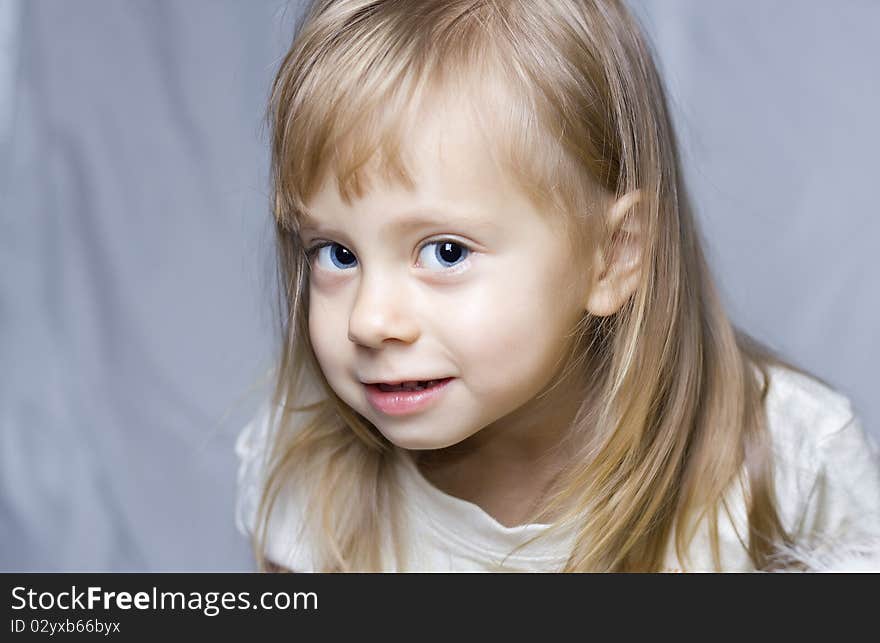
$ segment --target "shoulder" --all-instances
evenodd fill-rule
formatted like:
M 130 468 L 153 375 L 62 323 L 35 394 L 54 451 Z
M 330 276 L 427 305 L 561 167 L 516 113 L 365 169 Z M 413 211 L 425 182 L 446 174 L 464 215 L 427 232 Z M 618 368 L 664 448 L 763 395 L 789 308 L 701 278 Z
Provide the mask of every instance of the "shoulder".
M 848 397 L 815 378 L 783 367 L 773 366 L 768 368 L 769 378 L 765 406 L 767 428 L 777 462 L 781 466 L 814 473 L 831 466 L 839 466 L 855 455 L 865 456 L 877 451 L 874 440 L 864 429 Z
M 768 369 L 768 386 L 764 407 L 773 463 L 773 489 L 779 518 L 792 540 L 781 555 L 788 553 L 807 563 L 811 570 L 858 569 L 866 563 L 880 570 L 880 463 L 874 441 L 864 430 L 848 397 L 813 377 L 780 366 L 772 366 Z M 738 482 L 732 485 L 718 523 L 723 569 L 744 571 L 753 569 L 745 544 L 748 540 L 749 527 L 746 489 Z M 708 521 L 689 552 L 688 569 L 713 569 Z M 682 566 L 671 553 L 667 567 L 673 570 Z M 747 467 L 742 479 L 749 480 Z
M 269 473 L 270 459 L 282 410 L 280 406 L 274 409 L 270 402 L 264 402 L 251 421 L 240 431 L 235 444 L 235 452 L 238 459 L 237 492 L 235 511 L 235 521 L 240 534 L 252 539 L 256 536 L 260 501 L 265 490 Z M 312 559 L 307 554 L 303 534 L 305 522 L 304 518 L 307 500 L 303 490 L 282 482 L 277 501 L 273 505 L 271 519 L 268 524 L 265 536 L 265 556 L 276 566 L 306 572 L 312 568 Z M 302 423 L 302 418 L 296 414 L 290 428 L 294 429 Z
M 851 402 L 846 396 L 814 378 L 790 369 L 779 366 L 770 366 L 767 395 L 765 401 L 768 428 L 775 443 L 807 449 L 814 448 L 848 424 L 854 417 Z
M 868 545 L 873 551 L 880 540 L 880 457 L 875 439 L 866 431 L 846 396 L 814 378 L 782 367 L 774 366 L 769 369 L 769 386 L 765 403 L 767 423 L 774 454 L 777 499 L 781 518 L 796 539 L 799 553 L 859 548 Z
M 256 519 L 256 515 L 267 467 L 269 448 L 268 438 L 270 433 L 269 426 L 269 405 L 265 402 L 258 410 L 254 417 L 241 429 L 235 442 L 234 450 L 238 460 L 236 509 L 235 514 L 236 526 L 243 535 L 252 535 Z

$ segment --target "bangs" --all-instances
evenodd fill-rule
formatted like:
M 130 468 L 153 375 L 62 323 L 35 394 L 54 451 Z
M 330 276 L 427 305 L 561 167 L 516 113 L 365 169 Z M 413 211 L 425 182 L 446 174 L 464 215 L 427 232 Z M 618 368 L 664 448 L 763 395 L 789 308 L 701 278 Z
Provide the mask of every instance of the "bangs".
M 359 13 L 308 20 L 312 29 L 298 35 L 274 82 L 269 115 L 274 135 L 273 152 L 277 220 L 284 228 L 298 230 L 300 216 L 308 212 L 307 204 L 328 180 L 335 180 L 340 197 L 348 204 L 366 194 L 378 181 L 414 189 L 415 181 L 406 157 L 408 142 L 418 126 L 418 115 L 453 97 L 452 108 L 469 110 L 488 143 L 493 158 L 541 212 L 587 213 L 596 186 L 586 184 L 583 168 L 563 145 L 565 126 L 547 97 L 534 91 L 534 79 L 518 61 L 515 43 L 508 38 L 511 17 L 493 3 L 454 2 L 428 3 L 403 11 L 397 2 L 373 5 Z

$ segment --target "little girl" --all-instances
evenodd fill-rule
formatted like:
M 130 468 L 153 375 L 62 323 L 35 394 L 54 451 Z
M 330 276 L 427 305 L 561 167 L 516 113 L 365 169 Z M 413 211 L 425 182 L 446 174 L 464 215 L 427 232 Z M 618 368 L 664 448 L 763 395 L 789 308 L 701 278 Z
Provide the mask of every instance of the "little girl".
M 276 77 L 270 104 L 275 221 L 283 307 L 281 347 L 272 398 L 239 437 L 239 527 L 252 536 L 260 569 L 303 571 L 675 571 L 880 568 L 880 464 L 847 398 L 779 359 L 732 326 L 718 301 L 685 191 L 664 93 L 645 40 L 621 1 L 609 0 L 318 0 L 311 6 Z

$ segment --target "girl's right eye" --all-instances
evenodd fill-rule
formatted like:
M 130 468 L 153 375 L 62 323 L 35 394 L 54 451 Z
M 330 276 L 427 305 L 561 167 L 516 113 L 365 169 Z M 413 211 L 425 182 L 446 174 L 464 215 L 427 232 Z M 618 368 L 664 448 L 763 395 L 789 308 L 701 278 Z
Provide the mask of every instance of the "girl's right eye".
M 307 255 L 311 261 L 316 261 L 319 267 L 332 271 L 335 268 L 342 270 L 346 270 L 357 265 L 357 260 L 352 252 L 343 246 L 335 242 L 321 242 L 314 246 L 307 251 Z

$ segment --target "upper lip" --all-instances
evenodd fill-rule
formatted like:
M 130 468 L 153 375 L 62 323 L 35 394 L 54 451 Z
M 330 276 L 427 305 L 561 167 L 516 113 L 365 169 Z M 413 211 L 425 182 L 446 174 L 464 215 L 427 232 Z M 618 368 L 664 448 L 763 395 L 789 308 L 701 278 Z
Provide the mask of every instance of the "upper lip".
M 449 379 L 448 377 L 409 377 L 411 378 L 390 379 L 376 380 L 362 381 L 362 383 L 367 385 L 374 384 L 398 384 L 406 382 L 412 382 L 427 381 Z

